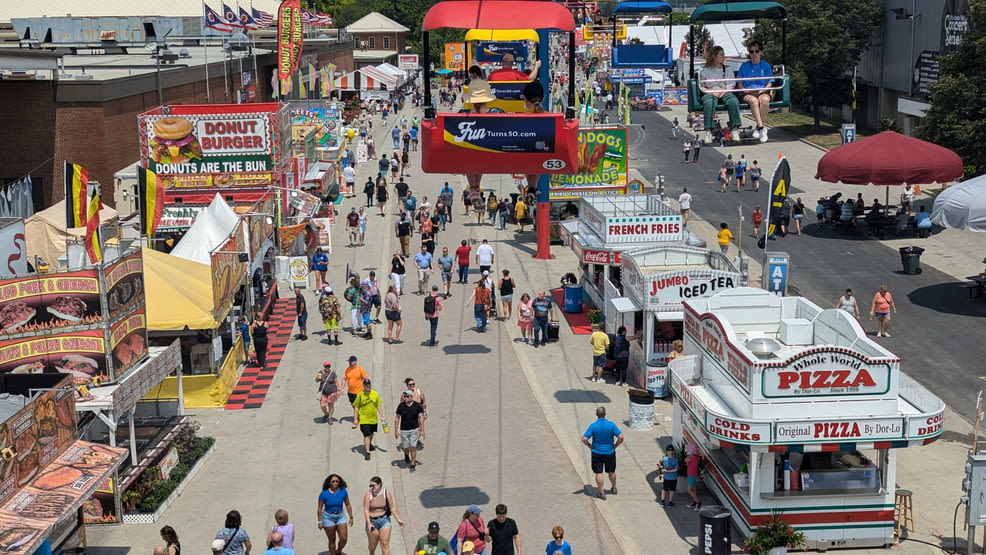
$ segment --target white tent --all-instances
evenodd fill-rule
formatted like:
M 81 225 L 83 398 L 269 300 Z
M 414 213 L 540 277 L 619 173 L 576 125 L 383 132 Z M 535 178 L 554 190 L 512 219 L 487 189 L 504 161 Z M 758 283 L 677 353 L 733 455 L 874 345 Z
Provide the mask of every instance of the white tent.
M 212 264 L 210 252 L 224 243 L 239 221 L 239 217 L 231 207 L 217 194 L 208 207 L 200 213 L 186 233 L 174 248 L 170 254 L 177 257 L 208 265 Z
M 27 255 L 32 264 L 36 255 L 56 268 L 59 258 L 66 253 L 66 245 L 68 236 L 75 240 L 83 238 L 86 231 L 84 227 L 66 229 L 66 214 L 65 201 L 62 200 L 50 207 L 33 215 L 25 220 L 25 238 Z M 117 220 L 117 211 L 110 207 L 102 205 L 99 213 L 101 226 L 115 225 Z

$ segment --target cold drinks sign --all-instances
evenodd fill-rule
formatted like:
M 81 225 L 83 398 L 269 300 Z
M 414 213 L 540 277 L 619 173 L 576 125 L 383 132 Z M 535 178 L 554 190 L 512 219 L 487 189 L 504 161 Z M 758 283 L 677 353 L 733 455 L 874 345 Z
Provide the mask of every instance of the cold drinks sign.
M 625 257 L 628 262 L 623 265 L 625 279 L 636 300 L 649 308 L 668 309 L 680 309 L 684 300 L 708 297 L 725 289 L 737 287 L 739 284 L 737 275 L 733 273 L 708 269 L 684 270 L 670 271 L 644 276 L 636 266 Z

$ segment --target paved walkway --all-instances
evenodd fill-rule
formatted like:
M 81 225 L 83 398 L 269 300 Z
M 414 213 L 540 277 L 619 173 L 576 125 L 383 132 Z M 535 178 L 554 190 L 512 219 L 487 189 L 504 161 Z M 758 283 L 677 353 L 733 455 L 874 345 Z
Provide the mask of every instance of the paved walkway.
M 157 531 L 163 523 L 175 526 L 188 552 L 205 552 L 227 509 L 238 508 L 258 551 L 277 507 L 287 509 L 296 527 L 298 553 L 325 553 L 325 541 L 315 526 L 315 498 L 325 474 L 336 471 L 348 481 L 357 517 L 346 552 L 361 553 L 367 545 L 359 505 L 369 477 L 376 474 L 397 494 L 397 510 L 408 526 L 394 533 L 392 550 L 407 554 L 430 520 L 440 521 L 443 535 L 450 536 L 467 504 L 478 503 L 489 517 L 495 504 L 505 502 L 518 523 L 527 553 L 542 553 L 552 526 L 562 525 L 577 554 L 697 553 L 698 515 L 680 504 L 666 511 L 655 502 L 661 484 L 655 481 L 655 464 L 671 434 L 671 404 L 658 401 L 653 431 L 631 431 L 626 425 L 628 402 L 624 388 L 589 382 L 590 351 L 586 336 L 574 336 L 563 321 L 559 342 L 535 349 L 521 342 L 515 319 L 490 325 L 488 333 L 475 333 L 471 307 L 464 305 L 470 288 L 455 284 L 439 323 L 439 347 L 427 348 L 421 296 L 404 295 L 404 344 L 385 345 L 382 326 L 375 326 L 373 342 L 345 336 L 343 347 L 328 346 L 314 324 L 309 342 L 290 341 L 262 408 L 250 411 L 199 410 L 193 417 L 217 440 L 217 452 L 157 525 L 89 527 L 93 554 L 149 553 L 159 541 Z M 377 437 L 378 449 L 370 462 L 363 461 L 361 437 L 350 426 L 351 412 L 339 402 L 336 415 L 344 420 L 334 425 L 319 424 L 314 377 L 325 358 L 341 373 L 349 354 L 356 354 L 383 397 L 385 414 L 391 415 L 405 377 L 414 377 L 427 396 L 430 412 L 419 472 L 408 474 L 392 438 Z M 898 483 L 915 491 L 917 539 L 951 547 L 951 520 L 969 427 L 958 415 L 948 414 L 946 437 L 929 447 L 905 449 L 899 453 Z M 509 268 L 518 285 L 516 294 L 555 287 L 562 273 L 576 270 L 578 261 L 565 247 L 553 247 L 554 261 L 534 261 L 535 233 L 518 234 L 465 220 L 457 197 L 453 222 L 438 238 L 438 247 L 487 238 L 496 251 L 495 272 Z M 578 441 L 599 406 L 606 406 L 612 419 L 623 428 L 628 439 L 618 452 L 619 495 L 601 501 L 590 497 L 589 453 Z M 338 287 L 346 265 L 384 275 L 394 248 L 392 213 L 380 217 L 371 209 L 366 248 L 336 248 L 331 257 L 329 280 Z M 408 180 L 416 195 L 433 198 L 446 180 L 461 193 L 459 177 L 414 174 Z M 510 176 L 487 176 L 483 187 L 501 194 L 514 189 Z M 914 542 L 904 542 L 899 553 L 938 552 Z M 714 228 L 699 220 L 688 227 L 710 240 Z M 387 145 L 389 130 L 377 124 L 378 145 Z M 792 158 L 808 147 L 797 143 L 784 148 Z M 344 228 L 337 224 L 333 244 L 343 245 Z M 357 183 L 374 169 L 369 163 L 360 167 Z M 341 210 L 363 203 L 360 197 L 345 201 Z M 703 502 L 714 501 L 703 491 Z

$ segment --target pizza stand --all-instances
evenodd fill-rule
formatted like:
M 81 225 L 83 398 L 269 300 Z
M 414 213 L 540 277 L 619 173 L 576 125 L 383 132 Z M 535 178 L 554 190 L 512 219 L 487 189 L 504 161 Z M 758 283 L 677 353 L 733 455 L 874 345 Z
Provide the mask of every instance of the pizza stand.
M 183 398 L 169 399 L 144 398 L 149 392 L 159 386 L 164 379 L 174 373 L 180 381 L 181 365 L 181 348 L 177 339 L 167 346 L 151 346 L 146 361 L 134 367 L 113 384 L 89 388 L 89 395 L 76 400 L 76 410 L 81 413 L 90 413 L 96 418 L 87 418 L 81 432 L 82 438 L 93 442 L 128 448 L 129 458 L 112 480 L 104 484 L 86 505 L 83 517 L 87 524 L 120 522 L 121 496 L 148 466 L 159 463 L 166 454 L 165 448 L 186 423 Z M 124 422 L 126 427 L 119 429 Z
M 754 288 L 728 289 L 708 298 L 684 302 L 684 356 L 670 362 L 674 439 L 696 444 L 704 457 L 705 483 L 726 508 L 742 534 L 748 535 L 775 511 L 782 511 L 784 520 L 805 534 L 811 549 L 884 546 L 893 543 L 897 450 L 929 444 L 942 434 L 944 402 L 899 370 L 901 358 L 870 339 L 858 322 L 843 310 L 823 309 L 801 297 L 782 297 Z
M 86 540 L 81 508 L 97 489 L 110 478 L 127 455 L 126 449 L 99 445 L 78 439 L 75 401 L 79 394 L 71 376 L 54 372 L 35 374 L 14 374 L 0 373 L 0 393 L 5 394 L 0 403 L 0 479 L 0 552 L 10 555 L 29 555 L 40 549 L 69 550 L 80 548 L 84 551 Z
M 654 392 L 657 397 L 667 397 L 667 356 L 672 350 L 674 341 L 682 338 L 682 304 L 684 300 L 708 297 L 724 290 L 741 286 L 741 274 L 725 255 L 708 249 L 678 245 L 667 245 L 635 249 L 623 253 L 622 261 L 623 291 L 625 295 L 608 301 L 619 311 L 620 320 L 626 320 L 626 314 L 633 314 L 633 326 L 627 326 L 631 344 L 628 374 L 631 382 Z
M 704 246 L 702 241 L 685 230 L 678 212 L 660 200 L 658 195 L 632 194 L 628 195 L 604 195 L 583 197 L 579 200 L 578 219 L 561 222 L 559 232 L 562 241 L 571 248 L 579 259 L 581 273 L 579 280 L 589 304 L 603 311 L 603 318 L 607 333 L 615 333 L 617 326 L 617 314 L 630 308 L 621 302 L 616 308 L 612 301 L 623 296 L 622 263 L 624 253 L 632 249 L 659 244 Z

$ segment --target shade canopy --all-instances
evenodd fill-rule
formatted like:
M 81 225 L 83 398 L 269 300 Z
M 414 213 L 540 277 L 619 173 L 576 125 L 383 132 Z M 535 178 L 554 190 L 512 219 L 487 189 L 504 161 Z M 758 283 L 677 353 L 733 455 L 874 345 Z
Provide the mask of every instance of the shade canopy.
M 616 5 L 613 12 L 615 16 L 621 15 L 638 14 L 671 13 L 674 9 L 666 2 L 658 1 L 654 1 L 632 0 L 634 1 L 621 2 Z
M 231 305 L 227 304 L 222 314 L 213 315 L 212 271 L 210 266 L 146 248 L 142 249 L 145 281 L 147 326 L 149 331 L 165 331 L 191 329 L 216 329 Z
M 785 19 L 787 14 L 785 7 L 777 2 L 721 0 L 719 1 L 710 1 L 694 10 L 689 19 L 690 25 L 699 22 L 713 22 L 736 21 L 763 19 Z
M 982 175 L 956 185 L 947 188 L 937 195 L 935 199 L 931 218 L 933 222 L 948 228 L 965 229 L 978 232 L 986 232 L 986 175 Z
M 543 0 L 444 0 L 431 7 L 424 18 L 422 24 L 422 31 L 430 31 L 442 28 L 481 29 L 552 29 L 562 31 L 575 31 L 574 18 L 564 4 Z
M 886 185 L 948 183 L 962 177 L 964 170 L 960 157 L 949 149 L 892 131 L 886 131 L 873 136 L 840 146 L 826 153 L 818 162 L 816 178 L 827 182 L 862 185 Z

